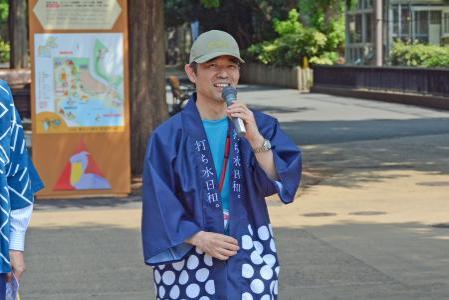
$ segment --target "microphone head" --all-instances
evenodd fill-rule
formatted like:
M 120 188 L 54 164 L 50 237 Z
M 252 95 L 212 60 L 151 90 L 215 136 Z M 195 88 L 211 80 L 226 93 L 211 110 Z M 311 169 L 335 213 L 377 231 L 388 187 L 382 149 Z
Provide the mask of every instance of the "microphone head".
M 223 89 L 222 94 L 223 99 L 225 100 L 228 106 L 232 104 L 232 102 L 236 101 L 237 99 L 237 89 L 231 86 L 228 86 Z

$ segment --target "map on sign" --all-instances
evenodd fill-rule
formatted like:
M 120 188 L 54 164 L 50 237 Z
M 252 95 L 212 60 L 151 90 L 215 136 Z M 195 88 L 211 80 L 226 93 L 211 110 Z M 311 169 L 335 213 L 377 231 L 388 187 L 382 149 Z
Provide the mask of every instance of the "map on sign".
M 119 33 L 107 33 L 89 34 L 35 34 L 35 88 L 37 133 L 101 132 L 124 131 L 124 100 L 124 56 L 123 35 Z

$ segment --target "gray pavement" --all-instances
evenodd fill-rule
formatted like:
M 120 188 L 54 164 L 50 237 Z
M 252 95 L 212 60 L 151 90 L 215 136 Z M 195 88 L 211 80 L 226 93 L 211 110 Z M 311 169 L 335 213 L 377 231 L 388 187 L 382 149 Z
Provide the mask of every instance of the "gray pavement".
M 432 226 L 449 224 L 449 113 L 416 107 L 316 94 L 300 94 L 294 90 L 255 86 L 240 86 L 239 96 L 251 106 L 274 115 L 281 121 L 283 127 L 304 150 L 304 181 L 296 202 L 286 207 L 269 198 L 269 207 L 277 238 L 281 265 L 280 299 L 449 299 L 449 229 Z M 143 265 L 140 242 L 140 197 L 136 195 L 122 199 L 38 200 L 27 240 L 27 272 L 22 283 L 22 299 L 131 299 L 153 299 L 150 269 Z

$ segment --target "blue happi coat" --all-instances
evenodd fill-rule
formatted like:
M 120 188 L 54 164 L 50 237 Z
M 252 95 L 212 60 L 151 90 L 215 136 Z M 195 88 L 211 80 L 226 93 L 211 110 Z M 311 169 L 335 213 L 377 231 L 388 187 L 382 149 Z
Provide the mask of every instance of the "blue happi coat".
M 11 210 L 21 209 L 33 204 L 34 199 L 33 195 L 44 186 L 27 152 L 24 132 L 20 117 L 14 105 L 11 91 L 8 85 L 5 81 L 0 80 L 0 221 L 1 225 L 0 230 L 0 273 L 6 273 L 11 271 L 9 252 L 10 222 L 10 214 Z
M 277 193 L 285 204 L 292 202 L 299 185 L 301 170 L 301 154 L 298 148 L 281 129 L 276 119 L 259 112 L 253 112 L 261 134 L 271 142 L 279 182 L 272 181 L 259 166 L 249 143 L 232 131 L 232 141 L 230 161 L 230 220 L 229 235 L 238 240 L 240 248 L 237 254 L 226 261 L 215 259 L 184 242 L 200 230 L 220 233 L 224 233 L 223 214 L 220 193 L 218 189 L 218 175 L 215 169 L 204 128 L 196 106 L 196 95 L 194 94 L 185 109 L 157 128 L 151 136 L 146 154 L 143 179 L 143 203 L 142 236 L 145 262 L 153 267 L 155 285 L 158 299 L 264 299 L 277 299 L 278 289 L 279 267 L 274 236 L 268 213 L 265 197 Z

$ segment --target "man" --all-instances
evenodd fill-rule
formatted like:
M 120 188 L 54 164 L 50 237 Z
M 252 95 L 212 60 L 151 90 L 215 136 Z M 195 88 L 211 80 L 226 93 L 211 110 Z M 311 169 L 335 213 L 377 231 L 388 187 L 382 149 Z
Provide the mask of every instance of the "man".
M 6 282 L 19 282 L 22 275 L 25 270 L 25 266 L 23 254 L 24 248 L 25 233 L 30 220 L 33 207 L 33 197 L 34 193 L 41 189 L 43 185 L 28 155 L 25 140 L 24 132 L 19 115 L 14 105 L 11 91 L 6 82 L 0 80 L 0 194 L 0 300 L 5 299 L 6 286 Z
M 285 204 L 292 202 L 299 184 L 301 169 L 301 158 L 299 149 L 283 132 L 276 119 L 264 114 L 252 111 L 238 100 L 228 107 L 222 97 L 223 88 L 227 86 L 237 86 L 241 59 L 238 46 L 234 38 L 225 32 L 214 30 L 201 34 L 192 46 L 189 64 L 184 67 L 189 79 L 196 85 L 196 91 L 183 111 L 177 114 L 154 131 L 149 142 L 144 166 L 142 235 L 145 262 L 153 267 L 157 299 L 277 299 L 278 289 L 279 267 L 273 234 L 264 197 L 277 193 Z M 241 118 L 245 124 L 247 133 L 244 137 L 239 137 L 228 117 Z

